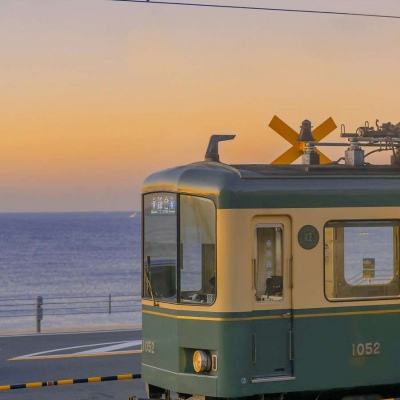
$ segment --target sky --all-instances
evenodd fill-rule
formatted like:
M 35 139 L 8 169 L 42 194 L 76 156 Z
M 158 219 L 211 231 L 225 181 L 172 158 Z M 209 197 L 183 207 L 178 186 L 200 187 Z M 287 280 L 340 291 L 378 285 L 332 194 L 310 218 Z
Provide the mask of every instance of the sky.
M 236 140 L 221 144 L 221 160 L 228 163 L 268 163 L 288 148 L 288 144 L 267 127 L 275 114 L 297 129 L 303 119 L 308 118 L 316 126 L 330 116 L 350 131 L 370 120 L 399 122 L 400 118 L 399 88 L 400 84 L 400 21 L 392 20 L 180 7 L 99 0 L 0 0 L 0 212 L 89 211 L 135 210 L 139 208 L 141 184 L 146 176 L 157 170 L 203 159 L 209 136 L 214 133 L 236 133 Z M 231 0 L 237 4 L 400 14 L 400 2 L 396 0 L 274 0 Z M 339 157 L 338 149 L 324 151 L 332 157 Z M 328 139 L 338 139 L 338 133 L 332 133 Z

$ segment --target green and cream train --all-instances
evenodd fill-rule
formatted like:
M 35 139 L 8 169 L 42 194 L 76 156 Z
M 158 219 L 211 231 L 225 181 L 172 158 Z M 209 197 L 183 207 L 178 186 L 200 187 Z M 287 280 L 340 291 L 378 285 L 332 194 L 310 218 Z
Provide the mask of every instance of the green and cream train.
M 232 137 L 213 136 L 204 161 L 165 170 L 149 176 L 143 185 L 143 335 L 142 376 L 147 385 L 150 398 L 191 397 L 216 398 L 307 399 L 377 398 L 400 395 L 400 168 L 397 162 L 397 139 L 384 137 L 377 139 L 358 134 L 351 137 L 344 163 L 319 164 L 314 141 L 306 143 L 302 165 L 227 165 L 218 160 L 218 142 Z M 379 143 L 393 149 L 392 165 L 370 165 L 365 162 L 363 148 Z

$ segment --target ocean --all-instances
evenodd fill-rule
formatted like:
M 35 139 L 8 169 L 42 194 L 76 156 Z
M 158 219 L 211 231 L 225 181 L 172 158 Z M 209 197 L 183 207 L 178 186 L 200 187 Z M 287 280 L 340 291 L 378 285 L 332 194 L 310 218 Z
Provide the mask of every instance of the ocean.
M 50 329 L 76 328 L 97 325 L 106 327 L 110 325 L 126 325 L 140 323 L 140 213 L 118 212 L 94 213 L 14 213 L 0 214 L 0 332 L 12 330 L 29 330 L 34 327 L 37 296 L 42 296 L 44 305 L 43 330 Z M 104 312 L 108 307 L 108 299 L 111 294 L 113 301 L 113 309 L 111 314 Z

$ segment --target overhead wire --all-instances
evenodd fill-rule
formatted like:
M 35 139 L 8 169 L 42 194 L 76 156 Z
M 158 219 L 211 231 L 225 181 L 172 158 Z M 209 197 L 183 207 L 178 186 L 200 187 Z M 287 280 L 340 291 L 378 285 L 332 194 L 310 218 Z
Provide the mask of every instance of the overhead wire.
M 167 5 L 197 7 L 202 7 L 226 9 L 248 10 L 274 12 L 290 13 L 313 14 L 318 14 L 340 16 L 367 17 L 372 18 L 395 19 L 400 19 L 400 15 L 366 13 L 358 12 L 334 11 L 326 10 L 302 9 L 282 8 L 251 6 L 228 4 L 217 4 L 197 2 L 161 1 L 163 0 L 111 0 L 113 1 L 124 2 L 141 3 L 146 4 Z

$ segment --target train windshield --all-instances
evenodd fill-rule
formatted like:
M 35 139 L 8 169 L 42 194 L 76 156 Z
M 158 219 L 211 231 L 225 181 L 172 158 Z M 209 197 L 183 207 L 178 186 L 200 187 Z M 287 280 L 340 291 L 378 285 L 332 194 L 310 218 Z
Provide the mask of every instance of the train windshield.
M 143 296 L 154 300 L 190 304 L 210 304 L 214 302 L 216 293 L 216 274 L 215 251 L 216 242 L 215 233 L 215 206 L 211 200 L 199 197 L 186 195 L 178 195 L 170 193 L 154 193 L 144 195 L 144 236 L 143 259 Z
M 177 195 L 168 193 L 158 193 L 144 196 L 144 261 L 143 280 L 144 296 L 154 298 L 161 300 L 173 301 L 177 301 L 177 284 L 176 280 L 177 272 Z

